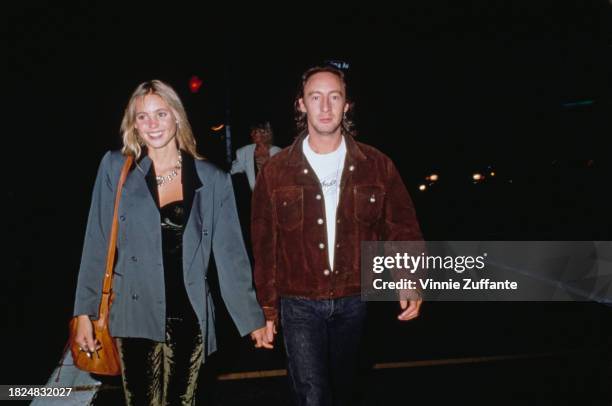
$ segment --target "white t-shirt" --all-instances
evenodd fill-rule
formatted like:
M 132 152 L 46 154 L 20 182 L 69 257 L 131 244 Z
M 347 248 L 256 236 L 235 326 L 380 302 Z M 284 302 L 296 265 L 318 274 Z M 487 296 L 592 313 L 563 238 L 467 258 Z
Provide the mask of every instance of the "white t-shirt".
M 327 229 L 327 245 L 330 268 L 334 266 L 334 257 L 336 222 L 336 212 L 339 200 L 341 178 L 346 154 L 346 147 L 344 138 L 343 136 L 339 146 L 335 151 L 325 154 L 319 154 L 313 151 L 309 145 L 309 135 L 303 140 L 303 151 L 306 158 L 313 169 L 320 182 L 323 193 L 325 208 L 325 222 Z

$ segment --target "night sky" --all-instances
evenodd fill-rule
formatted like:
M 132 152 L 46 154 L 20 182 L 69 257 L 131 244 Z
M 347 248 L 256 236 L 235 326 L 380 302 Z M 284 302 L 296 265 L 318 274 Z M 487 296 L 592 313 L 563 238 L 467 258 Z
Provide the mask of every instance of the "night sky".
M 379 148 L 394 160 L 415 202 L 425 237 L 431 240 L 593 239 L 610 240 L 611 225 L 609 190 L 610 80 L 612 53 L 610 32 L 612 8 L 607 1 L 474 1 L 410 2 L 399 7 L 373 2 L 366 6 L 298 2 L 279 8 L 256 5 L 184 6 L 172 1 L 162 5 L 96 5 L 74 1 L 70 6 L 39 2 L 7 6 L 0 17 L 5 103 L 2 125 L 5 144 L 4 176 L 5 228 L 9 259 L 3 266 L 3 286 L 15 295 L 2 296 L 10 325 L 19 332 L 33 334 L 28 321 L 43 315 L 36 305 L 42 299 L 53 301 L 44 325 L 52 330 L 70 315 L 90 195 L 98 163 L 106 150 L 120 148 L 119 124 L 129 95 L 140 82 L 157 78 L 172 84 L 183 100 L 202 154 L 226 169 L 225 141 L 209 128 L 225 122 L 232 126 L 233 150 L 249 142 L 248 125 L 256 121 L 270 120 L 275 132 L 275 145 L 288 146 L 293 138 L 293 100 L 301 73 L 309 66 L 331 58 L 349 62 L 349 87 L 356 104 L 357 139 Z M 432 172 L 440 174 L 440 181 L 424 193 L 417 189 Z M 189 93 L 188 81 L 195 74 L 204 82 L 198 94 Z M 475 185 L 471 173 L 496 171 L 496 176 Z M 49 353 L 64 342 L 59 332 L 44 349 Z M 47 364 L 38 371 L 37 380 L 48 370 Z

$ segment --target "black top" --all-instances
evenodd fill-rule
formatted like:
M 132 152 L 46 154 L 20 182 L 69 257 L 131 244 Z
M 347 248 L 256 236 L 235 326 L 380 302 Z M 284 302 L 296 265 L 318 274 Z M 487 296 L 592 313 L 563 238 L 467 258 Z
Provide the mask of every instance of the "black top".
M 183 278 L 182 243 L 182 239 L 185 227 L 185 212 L 183 206 L 183 201 L 177 201 L 168 204 L 160 208 L 163 262 L 165 284 L 166 302 L 166 317 L 183 317 L 186 312 L 190 310 L 190 303 L 187 295 Z
M 181 179 L 182 177 L 183 200 L 169 203 L 160 208 L 160 212 L 162 243 L 162 251 L 165 286 L 166 310 L 166 317 L 195 317 L 195 313 L 188 298 L 183 275 L 182 247 L 182 238 L 189 216 L 195 190 L 202 185 L 197 175 L 194 161 L 191 155 L 181 151 L 183 165 Z M 146 176 L 147 184 L 152 197 L 159 208 L 159 198 L 155 176 L 154 165 L 151 165 L 150 169 Z

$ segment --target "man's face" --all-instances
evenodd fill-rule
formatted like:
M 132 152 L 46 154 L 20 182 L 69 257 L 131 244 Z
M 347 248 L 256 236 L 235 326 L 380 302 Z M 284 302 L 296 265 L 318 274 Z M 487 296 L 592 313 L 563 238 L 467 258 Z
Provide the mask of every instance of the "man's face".
M 251 131 L 251 138 L 253 143 L 258 144 L 264 144 L 266 140 L 266 135 L 264 131 L 260 129 L 255 129 Z
M 299 109 L 307 115 L 308 129 L 310 135 L 329 136 L 340 134 L 343 115 L 347 111 L 349 106 L 346 100 L 345 86 L 337 75 L 329 72 L 320 72 L 311 76 L 307 81 L 304 88 L 304 97 L 299 99 Z

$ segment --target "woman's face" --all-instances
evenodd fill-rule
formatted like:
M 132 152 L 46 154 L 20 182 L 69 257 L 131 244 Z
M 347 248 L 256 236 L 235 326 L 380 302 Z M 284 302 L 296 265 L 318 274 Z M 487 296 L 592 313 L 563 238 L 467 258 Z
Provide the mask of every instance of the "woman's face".
M 135 127 L 139 135 L 149 149 L 161 149 L 167 146 L 175 137 L 177 128 L 176 118 L 172 111 L 165 101 L 159 95 L 152 94 L 138 98 L 135 104 L 136 113 L 135 122 Z

